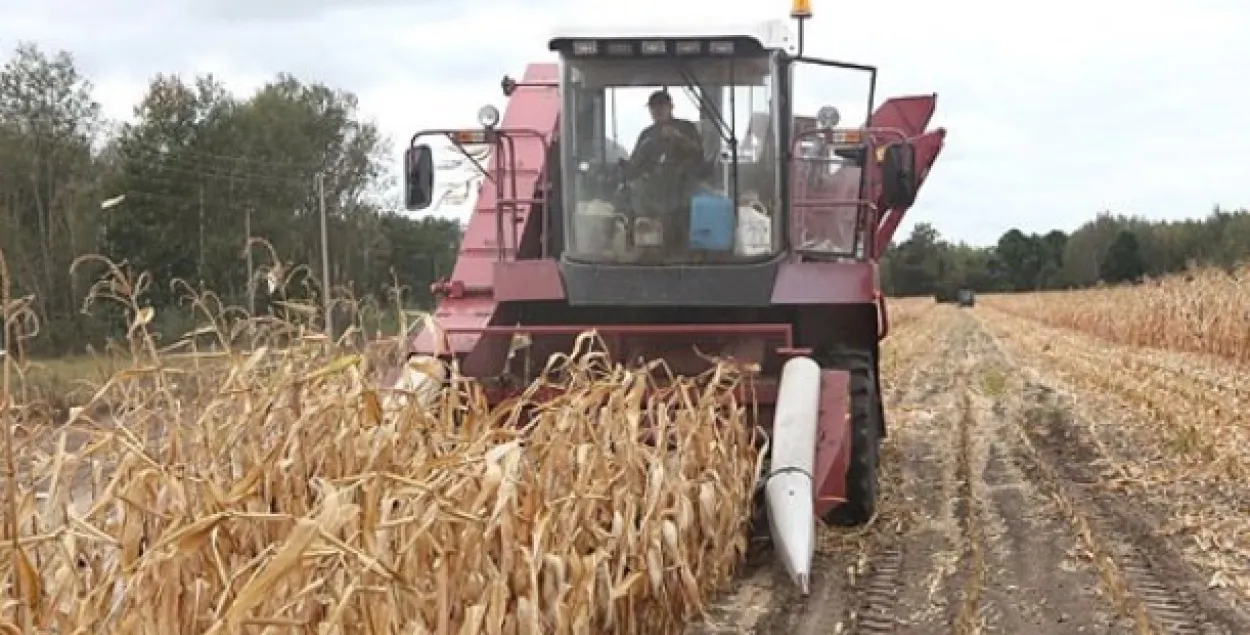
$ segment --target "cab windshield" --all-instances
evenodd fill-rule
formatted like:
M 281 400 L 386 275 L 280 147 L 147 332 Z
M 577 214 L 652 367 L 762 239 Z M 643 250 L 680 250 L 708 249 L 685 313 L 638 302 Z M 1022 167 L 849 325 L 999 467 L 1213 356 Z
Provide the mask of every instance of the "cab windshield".
M 777 161 L 772 62 L 767 54 L 749 57 L 711 57 L 648 59 L 565 59 L 563 82 L 562 160 L 566 238 L 565 255 L 579 261 L 649 264 L 740 262 L 767 259 L 779 251 Z

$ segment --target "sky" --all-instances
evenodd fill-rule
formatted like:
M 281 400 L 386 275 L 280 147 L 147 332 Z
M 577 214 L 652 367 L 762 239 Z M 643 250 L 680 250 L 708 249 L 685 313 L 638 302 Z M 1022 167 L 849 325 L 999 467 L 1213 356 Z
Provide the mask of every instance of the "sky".
M 1008 3 L 985 0 L 837 2 L 813 0 L 815 16 L 808 26 L 808 55 L 877 65 L 880 96 L 938 93 L 934 125 L 948 128 L 947 145 L 900 233 L 917 221 L 932 223 L 949 239 L 989 245 L 1012 226 L 1028 231 L 1071 230 L 1103 209 L 1160 219 L 1202 216 L 1214 206 L 1250 207 L 1250 128 L 1243 113 L 1250 100 L 1250 37 L 1250 5 L 1234 0 L 1051 0 L 1041 3 Z M 592 3 L 563 0 L 163 0 L 0 0 L 0 48 L 10 51 L 21 40 L 73 52 L 109 116 L 126 119 L 155 73 L 213 73 L 240 95 L 282 71 L 357 93 L 362 109 L 401 147 L 416 129 L 472 125 L 481 104 L 506 105 L 498 87 L 503 74 L 521 76 L 527 63 L 555 61 L 545 44 L 556 27 L 582 24 L 647 25 L 646 21 L 740 23 L 787 16 L 786 0 L 601 0 Z M 831 93 L 829 99 L 852 103 L 860 97 Z M 439 213 L 460 216 L 466 212 L 452 208 Z

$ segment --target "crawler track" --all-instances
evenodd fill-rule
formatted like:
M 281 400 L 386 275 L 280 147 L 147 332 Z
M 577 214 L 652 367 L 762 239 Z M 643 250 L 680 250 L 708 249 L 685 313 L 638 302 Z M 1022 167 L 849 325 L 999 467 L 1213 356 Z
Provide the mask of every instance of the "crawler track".
M 1032 634 L 1250 633 L 1246 617 L 1203 592 L 1202 576 L 1185 566 L 1177 548 L 1159 536 L 1122 494 L 1108 489 L 1101 480 L 1099 446 L 1088 439 L 1077 408 L 1062 398 L 1052 379 L 1034 373 L 1000 344 L 981 312 L 939 307 L 894 334 L 883 362 L 883 381 L 892 432 L 883 451 L 883 499 L 877 520 L 859 531 L 824 529 L 812 597 L 798 598 L 765 552 L 744 573 L 743 582 L 716 607 L 717 631 L 704 624 L 688 633 L 830 633 L 930 635 L 936 633 L 977 633 Z

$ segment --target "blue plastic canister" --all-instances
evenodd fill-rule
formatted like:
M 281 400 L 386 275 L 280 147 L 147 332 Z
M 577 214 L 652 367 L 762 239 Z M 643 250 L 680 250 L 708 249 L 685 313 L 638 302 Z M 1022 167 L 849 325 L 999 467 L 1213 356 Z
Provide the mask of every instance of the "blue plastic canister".
M 690 247 L 694 249 L 714 251 L 724 251 L 731 250 L 734 244 L 735 216 L 732 202 L 728 197 L 705 191 L 694 194 L 691 200 L 690 217 Z

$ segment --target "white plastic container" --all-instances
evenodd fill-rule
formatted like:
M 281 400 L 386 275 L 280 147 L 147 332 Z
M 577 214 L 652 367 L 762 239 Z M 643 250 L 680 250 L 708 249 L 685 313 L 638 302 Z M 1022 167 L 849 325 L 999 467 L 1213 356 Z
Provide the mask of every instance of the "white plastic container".
M 574 220 L 574 237 L 577 252 L 590 255 L 602 255 L 621 251 L 624 247 L 624 239 L 620 219 L 611 204 L 601 200 L 594 200 L 579 203 Z
M 735 254 L 742 256 L 754 256 L 765 255 L 771 252 L 772 248 L 771 230 L 772 226 L 771 218 L 761 210 L 754 206 L 739 206 L 735 241 Z
M 646 217 L 642 217 L 635 220 L 635 245 L 642 247 L 659 247 L 663 245 L 663 228 L 659 221 Z

